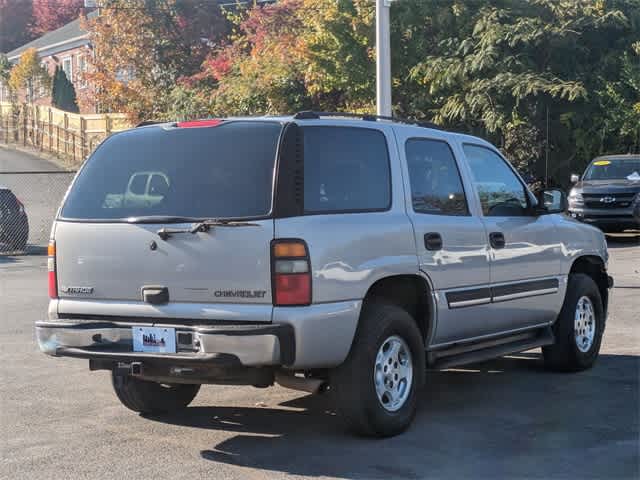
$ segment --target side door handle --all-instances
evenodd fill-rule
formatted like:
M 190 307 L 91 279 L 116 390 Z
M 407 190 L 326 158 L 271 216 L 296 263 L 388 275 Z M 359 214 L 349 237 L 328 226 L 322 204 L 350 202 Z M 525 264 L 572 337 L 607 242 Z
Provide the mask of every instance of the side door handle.
M 427 250 L 434 251 L 441 250 L 443 246 L 443 242 L 442 238 L 440 234 L 436 232 L 429 232 L 424 235 L 424 245 Z
M 501 249 L 505 247 L 505 241 L 504 234 L 501 232 L 492 232 L 489 234 L 490 244 L 494 249 Z

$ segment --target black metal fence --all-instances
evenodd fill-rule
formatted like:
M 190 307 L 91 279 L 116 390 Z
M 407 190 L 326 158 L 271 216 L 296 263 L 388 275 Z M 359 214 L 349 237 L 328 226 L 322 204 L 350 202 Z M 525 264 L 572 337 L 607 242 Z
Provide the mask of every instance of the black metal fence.
M 32 253 L 41 253 L 45 251 L 49 239 L 52 223 L 58 208 L 76 172 L 68 171 L 0 172 L 0 255 Z

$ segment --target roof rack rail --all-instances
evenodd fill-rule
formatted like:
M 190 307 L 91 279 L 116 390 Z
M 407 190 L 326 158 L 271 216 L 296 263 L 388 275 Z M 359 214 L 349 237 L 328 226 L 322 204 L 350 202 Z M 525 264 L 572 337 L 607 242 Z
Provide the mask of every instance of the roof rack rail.
M 439 130 L 443 130 L 443 128 L 433 123 L 429 122 L 407 119 L 399 117 L 385 116 L 368 114 L 345 112 L 327 112 L 305 111 L 301 111 L 294 114 L 293 118 L 300 120 L 319 119 L 325 117 L 336 117 L 355 118 L 367 121 L 376 121 L 380 120 L 419 126 L 426 128 L 430 128 Z

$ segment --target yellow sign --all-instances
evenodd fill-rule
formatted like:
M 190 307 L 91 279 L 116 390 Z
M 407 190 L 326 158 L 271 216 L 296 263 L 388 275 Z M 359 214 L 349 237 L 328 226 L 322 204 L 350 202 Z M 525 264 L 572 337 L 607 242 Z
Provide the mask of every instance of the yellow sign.
M 611 163 L 611 162 L 607 160 L 602 160 L 604 161 L 598 161 L 594 162 L 594 165 L 599 166 L 603 166 L 610 165 Z

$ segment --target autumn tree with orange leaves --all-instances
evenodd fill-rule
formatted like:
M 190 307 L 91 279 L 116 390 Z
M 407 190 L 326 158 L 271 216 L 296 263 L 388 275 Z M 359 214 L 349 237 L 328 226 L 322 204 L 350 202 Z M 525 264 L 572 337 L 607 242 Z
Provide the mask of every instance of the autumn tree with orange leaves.
M 196 74 L 213 44 L 226 33 L 226 24 L 216 4 L 204 2 L 184 2 L 177 0 L 106 0 L 101 3 L 100 15 L 91 19 L 84 19 L 83 23 L 89 34 L 95 51 L 86 78 L 92 85 L 96 101 L 103 111 L 127 112 L 133 120 L 164 118 L 169 109 L 170 93 L 181 77 Z
M 213 52 L 204 62 L 202 71 L 190 78 L 187 83 L 198 91 L 197 95 L 214 115 L 279 113 L 311 109 L 336 110 L 345 108 L 352 111 L 369 110 L 373 107 L 375 80 L 373 41 L 374 4 L 366 0 L 356 0 L 328 2 L 324 0 L 281 0 L 276 3 L 260 7 L 235 10 L 228 15 L 234 30 L 226 46 Z

